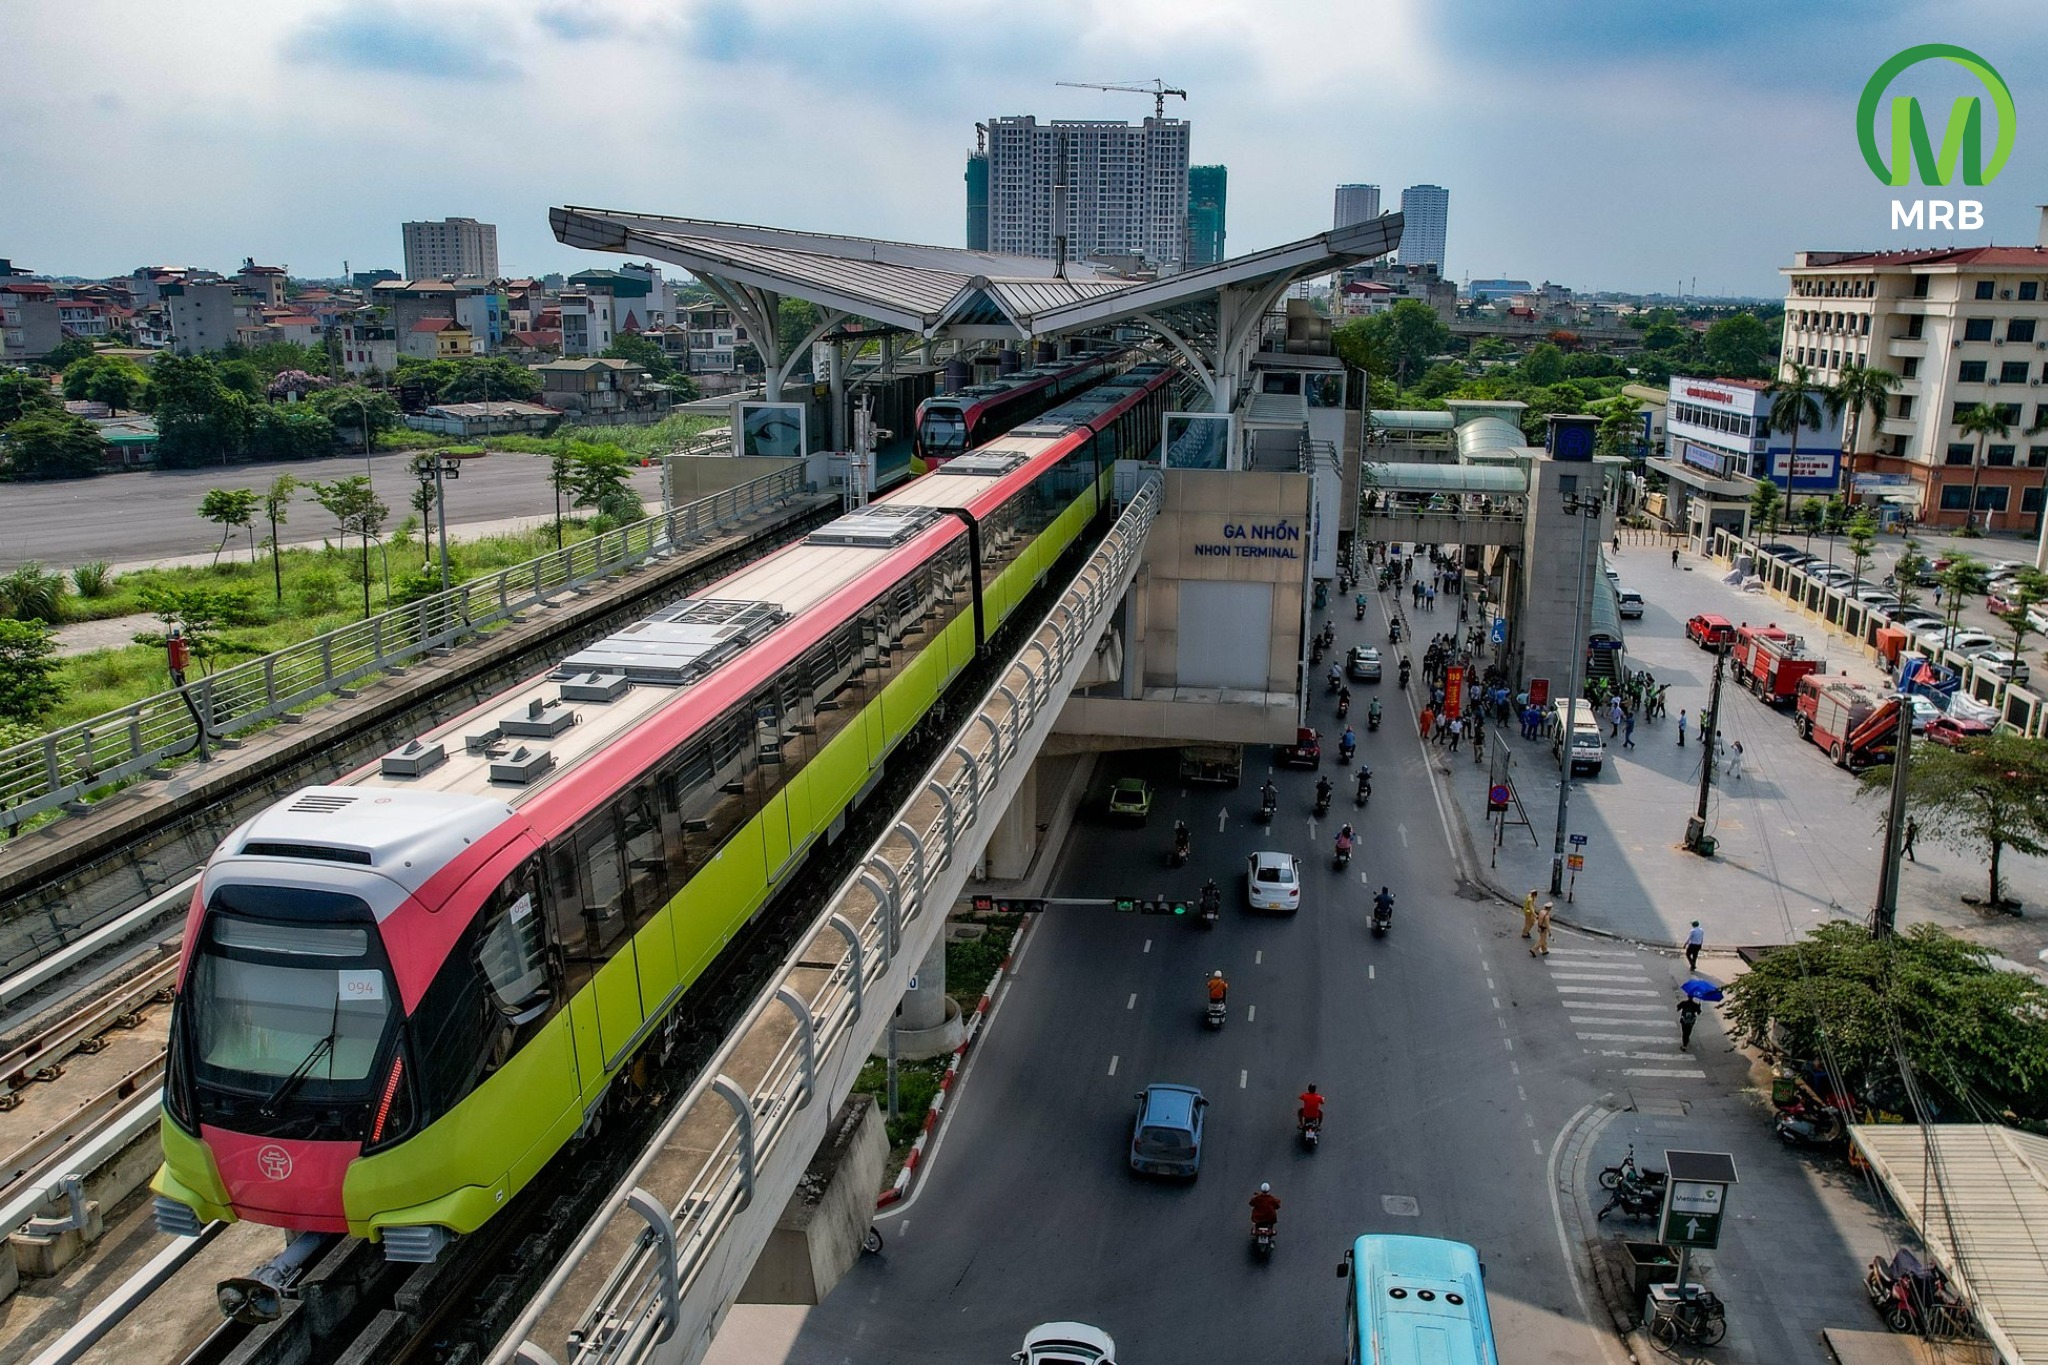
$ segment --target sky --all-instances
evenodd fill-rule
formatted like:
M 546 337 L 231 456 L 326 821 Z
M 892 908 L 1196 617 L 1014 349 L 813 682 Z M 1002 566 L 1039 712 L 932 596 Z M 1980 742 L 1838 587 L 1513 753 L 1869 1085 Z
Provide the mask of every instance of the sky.
M 1779 297 L 1792 251 L 2034 242 L 2048 180 L 2048 6 L 2026 0 L 1143 0 L 963 4 L 958 0 L 179 0 L 13 0 L 0 7 L 0 256 L 45 274 L 102 276 L 160 263 L 232 270 L 245 255 L 313 277 L 402 264 L 399 223 L 461 214 L 496 224 L 506 274 L 582 269 L 611 262 L 553 241 L 546 210 L 576 204 L 954 245 L 964 244 L 964 165 L 976 120 L 998 115 L 1141 119 L 1150 97 L 1055 87 L 1058 80 L 1140 84 L 1156 76 L 1190 92 L 1168 112 L 1193 120 L 1193 161 L 1229 166 L 1228 252 L 1236 255 L 1327 230 L 1336 183 L 1377 182 L 1390 209 L 1407 183 L 1449 188 L 1448 274 L 1551 280 L 1577 288 Z M 1892 231 L 1891 196 L 1858 154 L 1854 110 L 1865 80 L 1895 51 L 1928 41 L 1968 47 L 2004 75 L 2019 109 L 2013 158 L 1992 186 L 1896 192 L 1982 198 L 1986 231 Z M 1905 76 L 1937 131 L 1968 78 L 1937 63 Z

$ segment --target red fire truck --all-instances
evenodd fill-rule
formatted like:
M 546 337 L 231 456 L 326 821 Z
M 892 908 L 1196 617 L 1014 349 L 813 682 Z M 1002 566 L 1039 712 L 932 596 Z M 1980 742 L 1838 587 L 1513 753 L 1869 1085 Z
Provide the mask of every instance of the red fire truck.
M 1861 685 L 1811 673 L 1798 682 L 1796 692 L 1796 724 L 1800 734 L 1822 749 L 1840 767 L 1855 768 L 1886 760 L 1891 752 L 1898 702 Z
M 1801 679 L 1809 675 L 1825 673 L 1825 661 L 1805 656 L 1801 639 L 1773 625 L 1759 627 L 1745 626 L 1738 630 L 1732 652 L 1738 682 L 1769 705 L 1784 706 L 1793 702 Z

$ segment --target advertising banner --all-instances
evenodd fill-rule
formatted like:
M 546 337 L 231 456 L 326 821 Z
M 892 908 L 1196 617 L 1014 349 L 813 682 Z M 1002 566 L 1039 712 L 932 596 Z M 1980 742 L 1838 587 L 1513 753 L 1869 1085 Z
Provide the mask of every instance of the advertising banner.
M 1462 665 L 1451 665 L 1446 671 L 1444 688 L 1445 694 L 1444 710 L 1447 715 L 1457 719 L 1462 713 L 1462 693 L 1465 670 Z

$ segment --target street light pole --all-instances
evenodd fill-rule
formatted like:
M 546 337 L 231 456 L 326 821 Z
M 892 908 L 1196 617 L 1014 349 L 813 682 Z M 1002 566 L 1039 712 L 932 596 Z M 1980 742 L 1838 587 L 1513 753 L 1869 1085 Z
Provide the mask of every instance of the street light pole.
M 1581 528 L 1574 596 L 1574 618 L 1568 659 L 1567 688 L 1564 698 L 1565 731 L 1561 753 L 1560 778 L 1550 891 L 1554 895 L 1563 893 L 1568 829 L 1568 812 L 1571 772 L 1570 750 L 1572 713 L 1580 688 L 1580 671 L 1586 646 L 1583 618 L 1588 591 L 1587 566 L 1591 523 L 1600 515 L 1602 500 L 1597 494 L 1589 498 L 1575 493 L 1565 493 L 1563 500 L 1564 511 L 1580 518 Z
M 437 451 L 434 456 L 435 493 L 438 528 L 440 566 L 440 587 L 443 592 L 449 591 L 450 583 L 449 555 L 446 528 L 445 494 L 443 479 L 445 460 Z
M 1715 757 L 1715 750 L 1725 666 L 1732 644 L 1724 641 L 1717 646 L 1715 669 L 1708 708 L 1702 717 L 1700 737 L 1702 746 L 1701 775 L 1696 811 L 1689 820 L 1683 846 L 1692 852 L 1709 855 L 1713 845 L 1706 840 L 1705 829 Z
M 1890 936 L 1894 931 L 1903 847 L 1902 831 L 1906 804 L 1908 765 L 1913 710 L 1909 699 L 1901 695 L 1895 741 L 1891 787 L 1885 830 L 1877 902 L 1873 909 L 1872 936 L 1877 939 Z

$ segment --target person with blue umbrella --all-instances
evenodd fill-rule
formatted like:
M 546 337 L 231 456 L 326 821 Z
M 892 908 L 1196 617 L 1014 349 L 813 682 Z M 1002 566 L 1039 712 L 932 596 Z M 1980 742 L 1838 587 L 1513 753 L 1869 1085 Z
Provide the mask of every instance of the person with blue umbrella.
M 1681 1027 L 1681 1050 L 1688 1050 L 1691 1034 L 1701 1012 L 1703 1002 L 1718 1002 L 1725 998 L 1722 989 L 1712 981 L 1695 976 L 1684 982 L 1681 988 L 1682 996 L 1677 1008 Z

